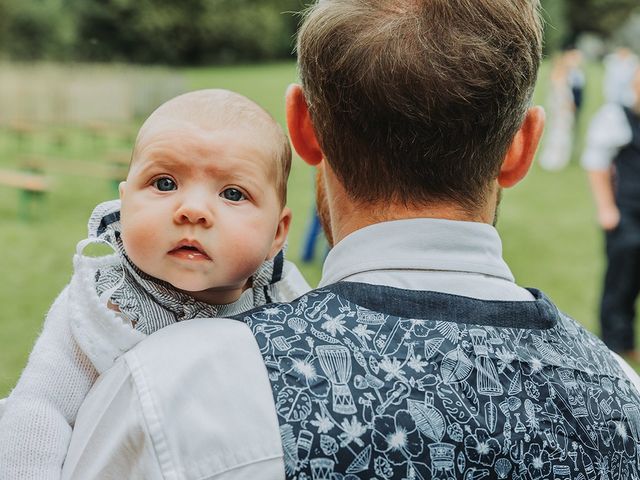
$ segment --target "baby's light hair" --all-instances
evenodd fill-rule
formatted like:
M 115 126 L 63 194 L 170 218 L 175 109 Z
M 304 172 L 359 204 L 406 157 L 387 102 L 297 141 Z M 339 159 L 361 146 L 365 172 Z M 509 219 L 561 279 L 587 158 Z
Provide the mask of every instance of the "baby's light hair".
M 290 171 L 292 154 L 288 138 L 282 128 L 268 112 L 256 103 L 244 96 L 237 93 L 222 89 L 207 89 L 189 92 L 178 96 L 162 104 L 149 116 L 140 129 L 137 136 L 132 156 L 132 162 L 135 160 L 140 139 L 147 133 L 154 120 L 160 117 L 166 117 L 178 120 L 186 120 L 206 129 L 214 129 L 220 125 L 236 127 L 244 127 L 248 126 L 258 134 L 264 135 L 272 145 L 272 154 L 275 162 L 273 171 L 276 189 L 282 206 L 286 205 L 287 191 L 287 182 Z

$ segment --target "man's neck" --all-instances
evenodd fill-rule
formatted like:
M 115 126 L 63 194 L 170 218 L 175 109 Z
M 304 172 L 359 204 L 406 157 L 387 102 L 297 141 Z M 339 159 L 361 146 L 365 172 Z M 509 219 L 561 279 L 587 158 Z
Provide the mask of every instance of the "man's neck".
M 383 222 L 399 220 L 422 218 L 428 218 L 463 221 L 493 224 L 495 217 L 496 201 L 490 202 L 483 208 L 478 208 L 476 212 L 471 212 L 452 202 L 434 202 L 427 205 L 412 206 L 397 202 L 364 203 L 355 201 L 348 196 L 339 182 L 328 172 L 328 176 L 325 184 L 328 191 L 327 201 L 330 215 L 331 230 L 334 244 L 354 232 L 367 226 Z M 489 196 L 497 199 L 497 194 Z
M 492 219 L 484 218 L 480 215 L 472 215 L 457 207 L 449 205 L 437 205 L 419 208 L 385 204 L 386 205 L 354 205 L 353 209 L 342 208 L 331 215 L 333 238 L 336 243 L 353 232 L 373 224 L 390 221 L 423 218 L 430 218 L 487 223 L 492 224 Z

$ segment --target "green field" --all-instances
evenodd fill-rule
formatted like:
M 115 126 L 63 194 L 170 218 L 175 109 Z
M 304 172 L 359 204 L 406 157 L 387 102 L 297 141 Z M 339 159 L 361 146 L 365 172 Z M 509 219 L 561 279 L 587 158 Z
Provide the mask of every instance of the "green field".
M 77 241 L 84 236 L 87 217 L 95 203 L 115 197 L 115 188 L 108 180 L 59 174 L 55 176 L 55 188 L 42 202 L 29 222 L 19 219 L 19 196 L 15 190 L 0 187 L 0 242 L 3 252 L 3 287 L 0 291 L 0 397 L 6 395 L 16 381 L 39 330 L 49 305 L 68 280 L 71 272 L 71 258 Z M 505 194 L 498 227 L 503 237 L 505 256 L 520 284 L 540 288 L 553 298 L 561 308 L 595 331 L 597 301 L 602 268 L 601 241 L 584 173 L 574 162 L 564 172 L 546 173 L 535 167 L 525 182 Z M 18 166 L 20 158 L 33 153 L 79 161 L 102 162 L 109 151 L 130 149 L 131 134 L 94 138 L 85 130 L 59 128 L 55 131 L 37 132 L 26 142 L 7 130 L 0 132 L 0 168 Z M 211 87 L 230 88 L 246 95 L 263 105 L 282 122 L 284 115 L 283 99 L 286 85 L 296 80 L 295 65 L 288 63 L 272 65 L 184 70 L 189 89 Z M 312 202 L 312 170 L 295 158 L 289 185 L 289 203 L 295 215 L 289 242 L 289 258 L 297 261 L 302 237 Z M 600 67 L 589 66 L 587 102 L 580 128 L 582 133 L 588 116 L 600 103 Z M 311 284 L 317 283 L 321 270 L 319 258 L 313 265 L 301 265 Z M 536 99 L 539 104 L 545 97 L 545 76 L 544 70 Z M 133 132 L 138 124 L 129 127 Z

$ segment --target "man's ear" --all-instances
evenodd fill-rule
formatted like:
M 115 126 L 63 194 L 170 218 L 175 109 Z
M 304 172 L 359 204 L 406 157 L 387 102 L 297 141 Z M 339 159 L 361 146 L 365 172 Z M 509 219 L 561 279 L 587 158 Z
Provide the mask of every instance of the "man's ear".
M 292 212 L 288 207 L 284 207 L 281 213 L 277 228 L 268 258 L 271 259 L 283 248 L 288 234 L 292 216 Z
M 286 118 L 287 126 L 293 146 L 300 157 L 308 164 L 312 166 L 318 165 L 323 160 L 323 155 L 313 127 L 307 103 L 300 85 L 296 84 L 291 84 L 287 89 L 285 102 L 286 110 Z
M 545 120 L 545 114 L 542 107 L 537 106 L 528 110 L 522 125 L 516 134 L 508 150 L 497 178 L 499 186 L 505 188 L 514 186 L 524 178 L 529 170 L 534 158 L 543 131 Z

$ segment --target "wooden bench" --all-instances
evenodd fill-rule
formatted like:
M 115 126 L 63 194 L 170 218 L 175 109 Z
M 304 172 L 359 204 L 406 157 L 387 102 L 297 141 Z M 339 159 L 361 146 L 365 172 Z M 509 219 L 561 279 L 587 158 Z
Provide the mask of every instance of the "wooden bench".
M 105 179 L 111 182 L 116 190 L 119 183 L 126 178 L 128 169 L 126 166 L 119 164 L 94 162 L 75 160 L 70 160 L 47 157 L 32 157 L 22 158 L 21 163 L 23 169 L 35 172 L 46 172 L 63 175 Z
M 15 120 L 9 123 L 9 128 L 10 132 L 16 135 L 21 136 L 31 135 L 35 133 L 36 129 L 35 125 L 31 123 L 26 121 Z
M 104 140 L 108 135 L 110 131 L 110 127 L 107 123 L 96 121 L 92 121 L 94 122 L 89 122 L 86 126 L 89 135 L 93 141 L 94 147 L 100 142 Z
M 26 121 L 14 120 L 8 126 L 9 133 L 17 138 L 18 143 L 21 149 L 24 146 L 27 140 L 33 136 L 37 129 L 35 125 Z
M 115 142 L 119 144 L 132 145 L 135 141 L 137 134 L 137 128 L 130 125 L 126 125 L 114 123 L 98 122 L 90 122 L 83 127 L 88 136 L 92 139 L 94 147 L 101 145 L 106 146 Z
M 0 170 L 0 186 L 5 186 L 15 188 L 20 191 L 20 217 L 26 220 L 30 218 L 30 205 L 36 200 L 42 197 L 42 195 L 50 190 L 50 183 L 48 178 L 42 175 L 18 171 L 4 170 Z

